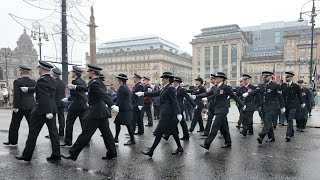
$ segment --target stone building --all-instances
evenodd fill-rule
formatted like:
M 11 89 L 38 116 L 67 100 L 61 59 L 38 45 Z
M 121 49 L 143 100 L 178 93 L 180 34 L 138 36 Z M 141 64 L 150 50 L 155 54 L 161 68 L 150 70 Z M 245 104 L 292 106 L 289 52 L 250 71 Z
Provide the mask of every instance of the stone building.
M 38 65 L 38 56 L 31 39 L 27 34 L 25 29 L 24 29 L 23 33 L 19 38 L 17 42 L 17 46 L 13 51 L 9 48 L 1 48 L 0 53 L 1 54 L 0 59 L 0 82 L 1 86 L 5 86 L 12 87 L 13 85 L 13 81 L 19 77 L 19 70 L 18 66 L 21 65 L 25 65 L 31 68 L 32 69 L 31 74 L 31 78 L 37 78 L 38 76 L 36 69 Z M 7 85 L 6 79 L 8 79 L 8 83 Z M 6 68 L 8 72 L 6 74 Z M 5 76 L 8 74 L 8 77 Z
M 178 46 L 157 36 L 146 36 L 142 37 L 139 37 L 115 40 L 104 43 L 98 47 L 97 60 L 97 65 L 105 69 L 101 72 L 106 75 L 106 82 L 109 84 L 115 84 L 116 82 L 115 76 L 121 73 L 127 74 L 129 79 L 128 84 L 132 85 L 132 78 L 134 73 L 137 73 L 143 76 L 149 76 L 151 79 L 151 83 L 161 84 L 161 74 L 165 71 L 170 71 L 174 73 L 174 75 L 182 78 L 186 84 L 190 84 L 192 81 L 191 71 L 192 73 L 192 59 L 190 55 L 180 51 Z M 90 58 L 87 53 L 87 62 Z

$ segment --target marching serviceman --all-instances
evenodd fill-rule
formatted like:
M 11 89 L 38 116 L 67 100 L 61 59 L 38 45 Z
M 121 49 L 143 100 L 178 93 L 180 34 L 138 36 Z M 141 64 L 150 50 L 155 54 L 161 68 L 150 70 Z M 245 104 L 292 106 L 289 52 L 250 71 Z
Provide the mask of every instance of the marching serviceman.
M 55 98 L 58 111 L 57 113 L 59 126 L 59 136 L 64 136 L 65 126 L 65 119 L 64 112 L 66 104 L 65 102 L 61 101 L 66 95 L 65 96 L 66 87 L 65 83 L 60 79 L 60 77 L 62 73 L 58 68 L 54 68 L 53 70 L 52 68 L 52 75 L 56 83 L 56 91 Z
M 83 128 L 85 123 L 83 117 L 84 113 L 87 108 L 87 103 L 88 101 L 86 93 L 88 91 L 86 82 L 81 78 L 83 70 L 77 66 L 73 66 L 71 72 L 71 77 L 73 78 L 72 83 L 73 84 L 68 84 L 68 88 L 70 89 L 70 96 L 67 98 L 63 98 L 62 101 L 65 102 L 71 101 L 71 103 L 68 108 L 68 112 L 66 120 L 66 124 L 65 137 L 64 144 L 60 145 L 63 146 L 70 146 L 72 145 L 73 137 L 73 129 L 74 123 L 77 118 L 79 118 L 82 130 Z
M 117 100 L 116 104 L 119 108 L 119 112 L 116 117 L 114 122 L 116 126 L 116 133 L 114 141 L 116 143 L 120 142 L 119 141 L 118 137 L 121 129 L 121 125 L 125 125 L 127 127 L 129 135 L 130 135 L 130 140 L 126 143 L 123 145 L 131 145 L 135 144 L 134 134 L 132 124 L 133 113 L 132 112 L 132 104 L 130 96 L 130 92 L 131 93 L 129 88 L 126 84 L 127 80 L 128 80 L 127 75 L 123 74 L 119 74 L 116 78 L 117 78 L 120 86 L 118 89 L 117 94 Z
M 152 99 L 149 97 L 144 97 L 144 104 L 141 114 L 142 112 L 142 119 L 144 116 L 145 111 L 148 119 L 148 124 L 144 126 L 148 127 L 152 127 L 153 125 L 152 112 L 151 114 Z M 149 83 L 150 82 L 150 78 L 145 76 L 143 78 L 144 92 L 151 92 L 152 90 L 152 89 Z
M 144 130 L 143 119 L 141 112 L 144 104 L 144 100 L 143 97 L 139 97 L 134 93 L 139 92 L 144 92 L 144 88 L 141 82 L 140 82 L 142 77 L 138 74 L 134 73 L 133 81 L 135 84 L 135 85 L 132 91 L 132 97 L 133 114 L 133 118 L 132 122 L 133 130 L 135 135 L 142 135 L 144 134 Z M 135 133 L 136 127 L 138 124 L 138 131 L 139 132 Z
M 204 105 L 201 99 L 199 99 L 195 100 L 197 107 L 197 108 L 194 113 L 193 118 L 191 125 L 189 129 L 189 132 L 193 132 L 194 129 L 197 123 L 199 124 L 199 128 L 200 128 L 198 132 L 203 132 L 204 130 L 203 120 L 202 117 L 201 113 L 203 108 L 204 108 Z M 198 95 L 206 92 L 206 90 L 203 86 L 203 80 L 201 77 L 197 77 L 199 78 L 195 79 L 196 85 L 192 90 L 187 91 L 187 92 L 191 92 L 192 95 Z
M 253 134 L 253 114 L 256 109 L 256 104 L 258 97 L 259 94 L 254 95 L 256 96 L 249 96 L 245 98 L 243 96 L 243 101 L 246 106 L 246 108 L 243 112 L 243 128 L 241 132 L 240 133 L 244 136 L 246 136 L 249 132 L 249 136 Z M 251 76 L 246 74 L 244 74 L 242 75 L 243 85 L 240 91 L 245 93 L 248 92 L 250 93 L 252 90 L 256 89 L 256 87 L 250 83 Z
M 297 131 L 304 132 L 305 126 L 306 128 L 306 123 L 308 119 L 308 109 L 312 108 L 311 107 L 311 96 L 312 96 L 309 89 L 308 88 L 304 86 L 304 81 L 302 80 L 300 80 L 297 82 L 300 88 L 300 89 L 302 100 L 306 105 L 305 107 L 298 106 L 297 109 L 295 119 L 296 119 Z
M 190 136 L 188 131 L 188 127 L 184 116 L 185 107 L 183 102 L 184 98 L 191 104 L 193 108 L 196 108 L 196 104 L 195 103 L 188 94 L 186 90 L 179 85 L 183 82 L 181 78 L 179 77 L 174 77 L 173 82 L 173 87 L 175 87 L 177 92 L 177 100 L 178 100 L 181 112 L 182 117 L 183 115 L 181 122 L 180 120 L 180 124 L 182 128 L 183 132 L 183 137 L 179 140 L 183 140 L 188 141 Z
M 214 116 L 214 101 L 210 101 L 209 103 L 208 112 L 208 118 L 206 126 L 204 130 L 204 134 L 201 135 L 203 136 L 208 136 L 210 132 L 213 118 Z M 217 88 L 215 80 L 214 74 L 211 74 L 210 83 L 211 81 L 212 87 L 211 86 L 210 91 L 196 96 L 197 95 L 192 95 L 192 98 L 195 99 L 200 99 L 213 95 L 217 90 Z
M 138 96 L 147 96 L 151 97 L 160 96 L 160 102 L 161 100 L 160 109 L 160 119 L 158 125 L 154 131 L 154 135 L 156 136 L 155 140 L 151 148 L 147 151 L 142 151 L 143 154 L 152 157 L 155 149 L 160 142 L 163 135 L 172 135 L 178 147 L 172 154 L 178 154 L 184 152 L 180 142 L 178 134 L 178 129 L 177 125 L 182 119 L 181 111 L 179 105 L 176 94 L 176 90 L 171 84 L 173 81 L 174 75 L 170 72 L 165 72 L 161 75 L 163 87 L 159 92 L 140 92 L 134 93 Z
M 52 161 L 61 160 L 59 141 L 59 137 L 58 130 L 56 125 L 55 114 L 57 113 L 57 109 L 55 101 L 55 93 L 56 85 L 54 79 L 50 76 L 50 71 L 54 66 L 44 61 L 39 61 L 38 71 L 40 76 L 35 87 L 20 87 L 22 92 L 36 92 L 36 104 L 31 112 L 29 132 L 25 148 L 21 156 L 16 156 L 17 160 L 31 161 L 34 149 L 36 145 L 37 138 L 44 124 L 47 125 L 51 142 L 52 150 L 52 155 L 46 159 L 48 161 Z
M 92 65 L 88 65 L 88 69 L 87 73 L 89 78 L 91 79 L 88 85 L 88 102 L 89 106 L 83 117 L 86 122 L 81 133 L 74 144 L 69 151 L 68 155 L 62 155 L 63 158 L 68 159 L 75 161 L 82 150 L 89 142 L 95 131 L 99 128 L 103 138 L 105 145 L 107 149 L 106 157 L 101 158 L 103 159 L 113 159 L 117 157 L 117 153 L 116 150 L 113 136 L 110 130 L 109 125 L 108 116 L 110 116 L 106 110 L 106 106 L 111 107 L 112 110 L 119 112 L 119 107 L 115 106 L 110 96 L 106 93 L 106 89 L 104 84 L 99 77 L 100 71 L 103 70 L 99 67 Z
M 285 115 L 287 122 L 287 126 L 286 141 L 289 142 L 291 137 L 295 136 L 294 135 L 293 123 L 293 119 L 295 118 L 296 111 L 299 105 L 303 108 L 305 107 L 305 103 L 302 100 L 300 87 L 297 84 L 293 83 L 293 79 L 294 73 L 292 72 L 285 72 L 286 76 L 286 83 L 282 83 L 281 86 L 282 93 L 286 111 L 285 110 Z
M 257 94 L 260 93 L 261 97 L 261 104 L 264 120 L 264 126 L 257 139 L 259 144 L 262 144 L 264 138 L 268 133 L 268 138 L 267 142 L 273 142 L 275 141 L 273 129 L 273 122 L 274 118 L 277 118 L 279 109 L 281 110 L 281 114 L 285 112 L 284 102 L 283 100 L 282 93 L 280 85 L 272 81 L 271 77 L 274 73 L 267 71 L 263 71 L 262 74 L 264 82 L 264 84 L 261 84 L 255 89 L 250 92 L 244 93 L 242 97 L 247 98 L 248 96 L 252 96 Z
M 31 111 L 35 105 L 34 92 L 22 92 L 20 88 L 21 87 L 35 87 L 36 85 L 36 81 L 32 79 L 29 78 L 31 69 L 25 66 L 21 65 L 20 67 L 19 65 L 20 71 L 20 78 L 19 78 L 13 82 L 13 91 L 14 95 L 13 104 L 13 108 L 12 119 L 10 124 L 9 131 L 8 142 L 4 142 L 3 144 L 8 145 L 17 145 L 18 139 L 18 134 L 21 121 L 24 117 L 25 117 L 29 126 L 30 126 L 30 115 Z
M 231 148 L 231 140 L 228 123 L 227 120 L 227 115 L 229 111 L 230 104 L 230 100 L 227 98 L 229 97 L 233 99 L 238 103 L 240 108 L 244 109 L 246 108 L 244 104 L 235 94 L 230 86 L 224 84 L 224 82 L 227 78 L 224 73 L 220 72 L 219 72 L 214 75 L 217 88 L 216 92 L 211 96 L 207 98 L 203 98 L 202 100 L 208 102 L 213 101 L 214 105 L 214 113 L 215 119 L 212 125 L 212 128 L 210 133 L 203 144 L 200 146 L 208 150 L 209 150 L 210 146 L 212 142 L 216 136 L 219 130 L 222 134 L 225 140 L 225 145 L 222 146 L 222 148 Z

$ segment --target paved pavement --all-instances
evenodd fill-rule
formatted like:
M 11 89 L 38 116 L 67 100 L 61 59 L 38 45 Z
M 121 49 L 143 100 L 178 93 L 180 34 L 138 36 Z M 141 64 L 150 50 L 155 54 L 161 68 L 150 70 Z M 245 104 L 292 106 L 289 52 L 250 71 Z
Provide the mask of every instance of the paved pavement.
M 181 142 L 186 152 L 176 156 L 170 154 L 177 147 L 171 137 L 168 142 L 162 141 L 156 150 L 153 158 L 151 159 L 141 154 L 139 151 L 151 146 L 154 138 L 151 133 L 155 127 L 151 128 L 146 128 L 144 136 L 136 136 L 137 144 L 128 148 L 122 144 L 129 139 L 125 138 L 126 128 L 123 128 L 120 136 L 120 142 L 117 147 L 119 157 L 115 160 L 104 161 L 100 158 L 105 155 L 105 148 L 101 137 L 100 132 L 96 132 L 90 144 L 90 147 L 86 147 L 80 155 L 76 162 L 64 160 L 58 163 L 48 163 L 45 158 L 51 154 L 51 145 L 49 140 L 43 137 L 48 134 L 46 126 L 43 128 L 38 139 L 32 162 L 28 163 L 15 160 L 14 155 L 20 154 L 23 150 L 28 133 L 28 127 L 25 120 L 21 125 L 19 143 L 18 147 L 7 147 L 2 145 L 2 142 L 7 141 L 7 130 L 10 124 L 11 110 L 0 110 L 0 179 L 95 179 L 319 179 L 318 173 L 320 165 L 320 133 L 319 129 L 313 128 L 309 128 L 303 133 L 297 132 L 295 136 L 290 143 L 286 143 L 284 139 L 286 128 L 281 126 L 275 130 L 276 138 L 276 143 L 265 143 L 259 146 L 256 140 L 257 133 L 261 128 L 259 118 L 255 118 L 256 125 L 254 125 L 255 135 L 244 137 L 240 135 L 233 122 L 237 120 L 237 112 L 235 108 L 232 108 L 229 116 L 230 124 L 230 130 L 233 142 L 232 149 L 226 150 L 220 148 L 224 141 L 220 138 L 216 138 L 213 142 L 209 151 L 207 151 L 199 146 L 205 140 L 197 133 L 193 133 L 189 142 Z M 319 124 L 316 120 L 319 116 L 319 110 L 315 109 L 310 123 Z M 74 133 L 75 139 L 80 133 L 80 125 L 78 120 L 75 125 Z M 114 127 L 113 120 L 110 120 L 111 129 L 114 133 Z M 62 153 L 66 153 L 69 148 L 61 148 Z

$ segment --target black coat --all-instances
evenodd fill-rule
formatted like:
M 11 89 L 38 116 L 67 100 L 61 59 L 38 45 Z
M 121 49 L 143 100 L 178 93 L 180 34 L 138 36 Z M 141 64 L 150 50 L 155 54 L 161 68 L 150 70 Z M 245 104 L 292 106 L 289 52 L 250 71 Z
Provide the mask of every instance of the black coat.
M 177 94 L 176 90 L 173 86 L 169 84 L 159 91 L 155 92 L 147 92 L 146 91 L 145 96 L 153 97 L 160 96 L 160 119 L 156 129 L 155 128 L 154 135 L 157 136 L 161 136 L 164 134 L 171 134 L 178 133 L 177 126 L 178 122 L 177 117 L 178 114 L 181 114 L 181 112 L 177 98 Z
M 206 92 L 206 88 L 205 90 L 204 86 L 200 85 L 196 87 L 191 90 L 186 91 L 190 93 L 193 95 L 198 95 L 202 94 Z M 204 105 L 201 99 L 196 99 L 195 102 L 198 107 L 197 110 L 202 110 L 204 107 Z
M 200 94 L 196 96 L 196 99 L 203 99 L 201 98 L 212 96 L 217 90 L 217 86 L 215 85 L 211 87 L 209 92 L 207 92 Z M 213 99 L 210 99 L 209 104 L 209 105 L 208 109 L 212 111 L 214 111 L 214 103 Z
M 228 98 L 228 96 L 236 101 L 236 103 L 238 103 L 240 108 L 244 107 L 244 104 L 239 98 L 233 91 L 231 87 L 226 85 L 222 83 L 217 89 L 213 95 L 208 97 L 208 101 L 213 101 L 214 105 L 214 114 L 228 114 L 230 105 L 230 101 Z
M 298 106 L 296 113 L 295 118 L 299 120 L 303 119 L 306 120 L 308 119 L 308 110 L 311 109 L 311 98 L 312 94 L 311 94 L 309 89 L 304 87 L 300 88 L 299 86 L 300 90 L 302 99 L 302 101 L 306 103 L 306 105 L 303 109 L 301 106 Z
M 34 96 L 34 92 L 27 92 L 25 93 L 21 91 L 20 87 L 35 87 L 36 85 L 36 81 L 31 79 L 28 77 L 21 77 L 23 78 L 18 78 L 18 79 L 14 81 L 13 86 L 14 99 L 13 100 L 13 108 L 25 110 L 32 110 L 36 103 L 35 100 Z
M 152 104 L 152 98 L 148 97 L 144 97 L 144 106 L 151 106 Z M 144 92 L 148 92 L 148 89 L 151 89 L 151 86 L 147 84 L 147 85 L 144 86 Z
M 177 98 L 179 103 L 180 109 L 182 112 L 186 110 L 185 109 L 184 102 L 183 101 L 185 97 L 186 99 L 192 106 L 194 109 L 196 106 L 196 105 L 194 101 L 192 99 L 188 94 L 186 90 L 187 89 L 185 89 L 180 86 L 178 86 L 177 91 Z
M 285 106 L 287 109 L 292 108 L 296 108 L 301 104 L 303 103 L 301 95 L 300 88 L 297 84 L 293 83 L 289 86 L 289 88 L 287 83 L 282 83 L 281 85 L 282 95 L 283 93 L 283 98 L 285 105 Z
M 260 84 L 257 88 L 250 92 L 249 91 L 249 96 L 258 94 L 259 92 L 261 96 L 260 107 L 262 108 L 263 112 L 275 111 L 279 111 L 279 109 L 284 107 L 284 102 L 280 85 L 272 81 L 270 83 Z
M 139 92 L 144 92 L 144 90 L 143 86 L 141 82 L 138 82 L 135 86 L 132 91 L 132 95 L 131 97 L 133 109 L 137 109 L 139 105 L 140 106 L 143 106 L 144 104 L 144 97 L 140 96 L 142 97 L 139 97 L 134 93 Z
M 65 94 L 66 86 L 64 82 L 59 78 L 56 78 L 55 80 L 56 84 L 56 88 L 55 97 L 57 108 L 61 108 L 66 106 L 66 104 L 62 101 L 61 101 L 64 97 L 65 99 Z
M 109 115 L 106 109 L 106 104 L 110 107 L 114 104 L 112 100 L 108 94 L 106 92 L 106 88 L 102 81 L 97 77 L 97 78 L 92 79 L 88 84 L 88 102 L 89 106 L 86 111 L 84 117 L 84 119 L 101 119 L 109 117 Z
M 117 103 L 116 103 L 119 108 L 120 112 L 123 111 L 131 110 L 133 109 L 131 100 L 130 95 L 131 93 L 129 87 L 125 84 L 121 84 L 117 92 Z
M 70 96 L 67 100 L 72 101 L 69 107 L 69 110 L 72 111 L 81 111 L 86 109 L 88 100 L 86 93 L 88 91 L 87 86 L 85 81 L 79 77 L 76 77 L 73 81 L 72 79 L 72 84 L 76 85 L 77 86 L 76 89 L 71 89 L 70 92 Z
M 54 114 L 57 113 L 57 109 L 55 101 L 55 98 L 56 84 L 54 80 L 50 75 L 51 74 L 46 74 L 44 75 L 43 75 L 37 80 L 36 87 L 29 87 L 28 92 L 35 92 L 36 94 L 36 104 L 32 110 L 32 114 L 41 115 L 45 115 L 50 113 Z
M 260 94 L 254 94 L 256 95 L 252 95 L 245 98 L 242 98 L 244 103 L 246 106 L 245 112 L 246 111 L 255 111 L 257 109 L 256 105 L 257 99 L 259 95 Z M 238 93 L 240 93 L 238 94 L 242 96 L 240 97 L 244 97 L 242 95 L 247 92 L 249 93 L 258 87 L 255 86 L 250 84 L 246 87 L 247 86 L 242 86 Z

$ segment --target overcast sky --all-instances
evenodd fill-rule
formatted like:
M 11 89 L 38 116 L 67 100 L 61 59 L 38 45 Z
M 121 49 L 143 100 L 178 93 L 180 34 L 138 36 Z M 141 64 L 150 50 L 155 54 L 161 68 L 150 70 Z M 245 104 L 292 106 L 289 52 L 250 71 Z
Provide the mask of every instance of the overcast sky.
M 160 0 L 91 0 L 94 4 L 96 23 L 99 27 L 97 29 L 97 45 L 109 40 L 136 36 L 151 35 L 157 35 L 177 44 L 184 51 L 192 53 L 192 47 L 190 43 L 194 35 L 199 34 L 201 29 L 207 27 L 218 26 L 230 24 L 237 24 L 241 27 L 256 25 L 267 22 L 280 21 L 294 21 L 298 19 L 300 10 L 302 6 L 308 0 Z M 21 0 L 1 0 L 0 13 L 1 30 L 0 37 L 0 47 L 8 47 L 12 48 L 16 47 L 16 42 L 18 38 L 23 31 L 23 27 L 13 20 L 8 13 L 27 18 L 43 18 L 51 12 L 37 9 L 27 4 Z M 75 43 L 72 56 L 72 59 L 76 61 L 83 60 L 85 52 L 89 51 L 89 45 L 79 43 Z M 44 44 L 43 51 L 46 56 L 55 56 L 55 51 L 53 47 L 53 41 L 51 40 Z M 89 19 L 90 12 L 90 8 L 81 8 L 81 12 Z M 304 11 L 309 11 L 312 6 L 305 6 Z M 87 26 L 81 26 L 83 31 L 88 32 Z M 316 6 L 320 8 L 320 2 L 316 2 Z M 40 1 L 38 0 L 26 0 L 29 1 Z M 84 0 L 73 0 L 79 2 Z M 50 0 L 53 2 L 58 0 Z M 56 20 L 58 24 L 59 19 Z M 38 49 L 35 42 L 36 49 Z

